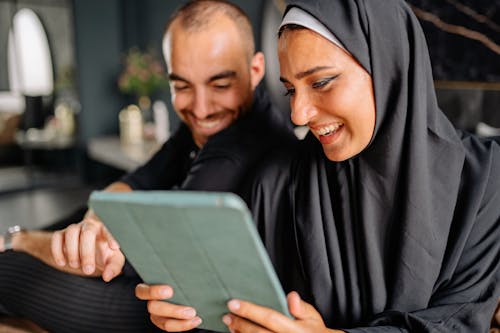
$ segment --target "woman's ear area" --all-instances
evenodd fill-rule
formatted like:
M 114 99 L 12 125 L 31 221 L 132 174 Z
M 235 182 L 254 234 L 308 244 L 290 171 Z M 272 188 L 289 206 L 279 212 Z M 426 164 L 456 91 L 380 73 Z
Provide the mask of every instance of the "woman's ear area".
M 250 66 L 250 70 L 252 89 L 255 89 L 260 82 L 263 78 L 265 74 L 265 58 L 263 53 L 261 52 L 256 52 L 252 58 L 251 61 Z

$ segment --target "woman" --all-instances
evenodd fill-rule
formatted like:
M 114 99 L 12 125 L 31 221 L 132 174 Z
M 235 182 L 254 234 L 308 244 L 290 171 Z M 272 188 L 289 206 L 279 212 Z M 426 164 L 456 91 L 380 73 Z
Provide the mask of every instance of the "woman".
M 288 298 L 292 320 L 270 310 L 239 300 L 230 300 L 224 321 L 233 332 L 487 332 L 499 293 L 500 237 L 500 147 L 493 141 L 482 140 L 456 131 L 437 106 L 429 58 L 424 36 L 416 18 L 402 0 L 365 1 L 361 0 L 291 0 L 281 27 L 278 44 L 281 78 L 289 94 L 294 124 L 309 126 L 310 132 L 297 155 L 286 152 L 262 173 L 252 194 L 252 207 L 264 241 L 285 289 L 292 292 Z M 173 312 L 163 311 L 152 302 L 149 311 L 166 326 L 176 320 Z M 152 300 L 155 287 L 140 286 L 136 295 Z

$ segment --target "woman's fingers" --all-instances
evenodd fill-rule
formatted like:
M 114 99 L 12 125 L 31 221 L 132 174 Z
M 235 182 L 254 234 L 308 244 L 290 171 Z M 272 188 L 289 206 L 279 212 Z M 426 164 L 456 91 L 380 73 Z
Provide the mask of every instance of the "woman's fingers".
M 321 315 L 319 313 L 312 305 L 302 300 L 297 292 L 293 291 L 287 295 L 287 299 L 290 313 L 297 319 L 302 320 L 318 320 L 322 321 Z
M 271 333 L 271 331 L 248 320 L 231 314 L 226 314 L 222 319 L 225 325 L 229 328 L 231 332 L 242 332 L 263 333 Z
M 168 332 L 179 332 L 192 330 L 200 325 L 202 321 L 201 318 L 197 317 L 189 320 L 178 320 L 170 318 L 167 318 L 160 316 L 151 315 L 150 317 L 152 322 L 158 327 Z
M 197 314 L 194 308 L 186 306 L 180 305 L 175 304 L 164 301 L 148 301 L 148 310 L 150 314 L 163 317 L 182 320 L 190 320 L 195 318 Z
M 275 310 L 244 301 L 234 299 L 228 302 L 228 309 L 234 314 L 256 324 L 255 327 L 261 326 L 267 330 L 265 330 L 260 329 L 256 332 L 266 332 L 268 330 L 274 332 L 294 332 L 295 328 L 293 320 Z M 238 327 L 233 326 L 235 322 L 241 325 L 248 326 L 247 322 L 239 321 L 233 321 L 230 327 L 231 328 L 235 327 L 238 332 Z
M 136 297 L 142 300 L 164 300 L 172 297 L 174 293 L 172 288 L 167 285 L 150 285 L 143 283 L 136 285 L 135 293 Z
M 201 318 L 197 316 L 195 309 L 191 307 L 170 303 L 162 300 L 168 299 L 173 296 L 173 291 L 171 287 L 167 285 L 155 285 L 139 284 L 136 288 L 135 293 L 138 298 L 142 300 L 148 300 L 148 312 L 150 313 L 152 322 L 161 329 L 171 332 L 177 332 L 190 330 L 195 328 L 200 325 L 202 321 Z

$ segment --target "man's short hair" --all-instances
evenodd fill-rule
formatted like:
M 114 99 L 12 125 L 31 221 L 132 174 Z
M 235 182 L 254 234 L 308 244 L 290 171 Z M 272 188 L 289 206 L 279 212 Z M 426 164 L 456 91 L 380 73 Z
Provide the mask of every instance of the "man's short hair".
M 178 21 L 183 29 L 188 32 L 196 32 L 201 31 L 206 28 L 209 24 L 213 23 L 218 13 L 225 15 L 235 23 L 247 52 L 249 61 L 255 52 L 255 44 L 252 27 L 250 20 L 246 13 L 236 5 L 224 0 L 191 0 L 177 9 L 170 18 L 165 29 L 165 34 L 167 33 L 171 25 L 174 21 Z

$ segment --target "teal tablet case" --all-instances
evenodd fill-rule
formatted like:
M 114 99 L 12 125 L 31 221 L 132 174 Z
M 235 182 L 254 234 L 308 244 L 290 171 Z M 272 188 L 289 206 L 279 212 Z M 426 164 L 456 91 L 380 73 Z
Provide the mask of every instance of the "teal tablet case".
M 229 332 L 221 319 L 224 314 L 228 313 L 227 301 L 234 298 L 245 300 L 277 310 L 289 316 L 285 295 L 245 204 L 238 196 L 228 193 L 182 191 L 137 191 L 125 193 L 100 192 L 92 192 L 89 204 L 121 246 L 121 250 L 144 281 L 150 284 L 170 284 L 174 290 L 174 297 L 166 301 L 194 307 L 203 321 L 200 328 L 223 332 Z

